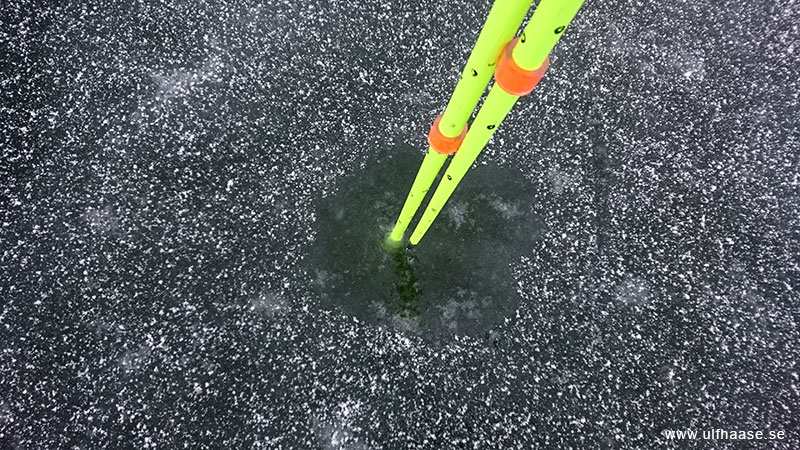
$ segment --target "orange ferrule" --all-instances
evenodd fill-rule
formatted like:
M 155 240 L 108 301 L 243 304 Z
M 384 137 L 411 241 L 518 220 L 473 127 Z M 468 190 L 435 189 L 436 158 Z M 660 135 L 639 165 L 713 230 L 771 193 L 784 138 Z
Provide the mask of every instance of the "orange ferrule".
M 502 53 L 497 65 L 494 76 L 496 82 L 506 93 L 517 96 L 524 96 L 530 93 L 535 87 L 541 79 L 549 67 L 549 54 L 538 69 L 531 71 L 525 70 L 519 67 L 513 59 L 512 54 L 513 50 L 519 39 L 520 38 L 516 38 L 509 42 Z
M 442 117 L 441 113 L 435 120 L 430 129 L 428 137 L 428 142 L 431 148 L 438 153 L 443 154 L 451 154 L 457 151 L 465 137 L 468 129 L 466 123 L 461 133 L 455 137 L 447 137 L 442 134 L 439 127 Z

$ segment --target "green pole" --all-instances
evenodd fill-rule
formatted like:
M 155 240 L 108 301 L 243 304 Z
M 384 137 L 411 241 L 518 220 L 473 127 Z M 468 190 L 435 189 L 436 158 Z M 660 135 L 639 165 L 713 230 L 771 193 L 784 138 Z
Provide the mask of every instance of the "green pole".
M 466 173 L 513 106 L 520 97 L 507 93 L 495 82 L 458 151 L 448 167 L 432 198 L 410 238 L 411 245 L 418 244 Z M 582 4 L 584 0 L 541 0 L 512 53 L 512 59 L 522 69 L 531 71 L 540 68 L 555 45 L 566 27 L 572 20 Z M 520 48 L 527 49 L 523 53 Z
M 490 91 L 459 150 L 448 167 L 423 215 L 411 236 L 410 241 L 412 245 L 418 244 L 433 222 L 461 180 L 504 118 L 515 104 L 519 97 L 506 93 L 495 83 Z
M 542 63 L 562 36 L 564 31 L 573 19 L 585 0 L 541 0 L 534 12 L 528 24 L 521 35 L 518 43 L 512 53 L 513 60 L 522 69 L 532 71 L 540 67 Z
M 530 6 L 530 0 L 496 0 L 492 7 L 456 86 L 439 123 L 439 132 L 445 137 L 454 138 L 460 135 L 492 76 L 496 62 L 506 43 L 512 38 Z M 396 245 L 400 243 L 404 233 L 448 156 L 441 154 L 429 147 L 417 174 L 394 227 L 387 239 L 387 244 Z M 467 35 L 469 30 L 463 29 L 461 35 Z
M 417 173 L 396 223 L 387 240 L 389 244 L 398 244 L 401 242 L 403 235 L 425 196 L 429 190 L 437 175 L 449 155 L 441 154 L 429 148 Z
M 514 36 L 531 5 L 531 0 L 496 0 L 492 7 L 456 86 L 444 112 L 439 127 L 442 134 L 448 137 L 454 137 L 459 135 L 473 112 L 493 75 L 496 63 L 505 46 Z M 463 30 L 461 35 L 468 35 L 468 30 Z

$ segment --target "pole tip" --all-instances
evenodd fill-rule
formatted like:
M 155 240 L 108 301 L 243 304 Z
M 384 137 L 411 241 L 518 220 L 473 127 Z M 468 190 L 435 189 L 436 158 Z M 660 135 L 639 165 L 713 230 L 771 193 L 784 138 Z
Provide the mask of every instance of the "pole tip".
M 402 239 L 403 238 L 397 239 L 390 234 L 382 241 L 381 248 L 385 253 L 391 253 L 397 250 L 403 246 Z

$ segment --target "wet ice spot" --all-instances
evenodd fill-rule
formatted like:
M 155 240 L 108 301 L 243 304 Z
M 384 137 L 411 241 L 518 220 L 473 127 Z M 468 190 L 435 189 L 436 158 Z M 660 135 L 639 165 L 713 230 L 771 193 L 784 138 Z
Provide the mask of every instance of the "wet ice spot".
M 387 151 L 354 176 L 342 180 L 336 195 L 320 200 L 319 215 L 320 231 L 309 259 L 308 273 L 316 274 L 311 285 L 318 290 L 324 307 L 352 315 L 369 323 L 434 340 L 450 339 L 458 335 L 481 336 L 514 312 L 520 301 L 511 267 L 529 249 L 542 233 L 543 224 L 528 199 L 532 198 L 530 182 L 514 169 L 488 165 L 476 167 L 465 178 L 441 216 L 418 246 L 389 253 L 381 251 L 381 243 L 389 231 L 404 201 L 408 188 L 420 162 L 420 154 L 408 148 Z

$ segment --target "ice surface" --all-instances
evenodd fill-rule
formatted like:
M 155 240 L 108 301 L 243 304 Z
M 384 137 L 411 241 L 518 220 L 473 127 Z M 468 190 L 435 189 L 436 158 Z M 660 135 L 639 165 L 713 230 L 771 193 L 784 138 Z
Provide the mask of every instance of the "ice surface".
M 395 261 L 378 250 L 379 236 L 391 226 L 416 170 L 431 121 L 443 108 L 490 4 L 463 0 L 413 2 L 273 1 L 22 2 L 0 5 L 0 390 L 0 448 L 261 448 L 266 449 L 685 448 L 660 434 L 666 428 L 785 430 L 789 437 L 772 448 L 799 449 L 800 229 L 797 30 L 800 14 L 795 1 L 587 2 L 553 54 L 550 70 L 532 95 L 519 102 L 420 246 Z M 728 442 L 702 443 L 726 449 Z

